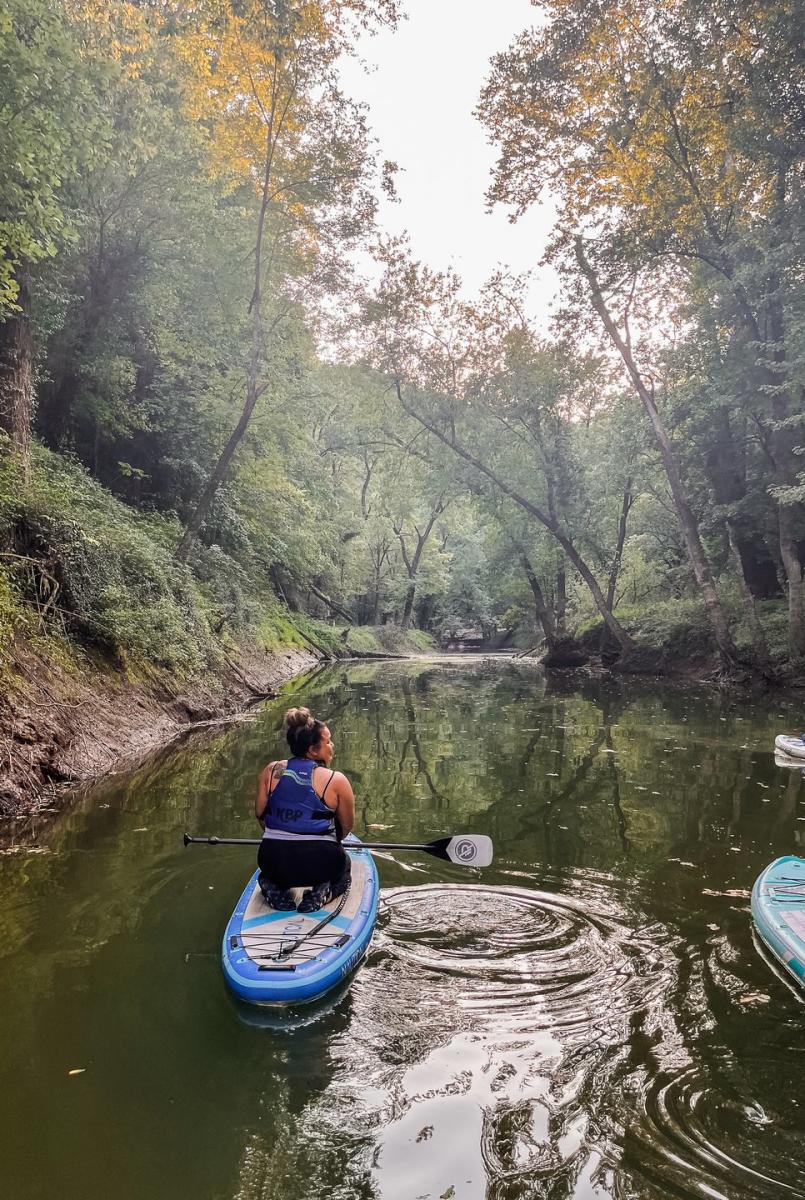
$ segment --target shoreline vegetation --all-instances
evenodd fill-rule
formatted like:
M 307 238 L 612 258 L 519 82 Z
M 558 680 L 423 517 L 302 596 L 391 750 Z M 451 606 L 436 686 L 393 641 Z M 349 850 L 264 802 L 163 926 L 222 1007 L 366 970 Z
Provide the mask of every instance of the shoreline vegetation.
M 2 661 L 3 694 L 0 698 L 0 843 L 5 844 L 27 817 L 57 813 L 79 790 L 109 775 L 129 770 L 187 737 L 249 719 L 250 710 L 293 679 L 335 663 L 432 658 L 434 663 L 464 656 L 459 652 L 440 653 L 431 640 L 416 632 L 403 636 L 395 626 L 340 629 L 305 618 L 297 630 L 292 613 L 274 614 L 285 623 L 286 642 L 269 647 L 258 642 L 220 643 L 215 663 L 199 674 L 183 676 L 144 662 L 123 667 L 51 634 L 43 638 L 29 630 L 5 645 Z M 644 684 L 653 680 L 676 686 L 724 686 L 716 655 L 697 652 L 670 667 L 660 651 L 630 669 L 588 651 L 556 668 L 546 664 L 547 647 L 472 648 L 467 656 L 505 655 L 518 663 L 529 658 L 571 688 L 588 679 L 611 679 L 641 676 Z M 735 692 L 764 685 L 750 676 L 739 682 L 734 676 L 728 683 Z M 597 645 L 599 631 L 593 626 L 572 646 Z M 696 630 L 688 627 L 678 634 L 694 638 Z
M 97 658 L 79 656 L 37 639 L 17 642 L 4 676 L 4 694 L 0 700 L 0 821 L 20 819 L 38 813 L 59 811 L 74 790 L 92 784 L 107 775 L 134 768 L 150 756 L 191 735 L 220 728 L 247 718 L 252 707 L 277 695 L 277 689 L 289 681 L 334 662 L 383 661 L 423 653 L 422 639 L 394 640 L 397 652 L 383 649 L 383 630 L 365 630 L 361 639 L 375 648 L 358 648 L 341 643 L 338 653 L 312 649 L 303 641 L 270 650 L 255 644 L 226 648 L 218 669 L 183 679 L 155 669 L 119 672 Z M 329 631 L 325 628 L 318 633 L 324 642 Z M 408 646 L 408 654 L 399 653 L 400 646 Z M 0 843 L 5 831 L 0 823 Z
M 379 228 L 380 197 L 394 198 L 399 165 L 383 158 L 363 107 L 344 93 L 339 64 L 371 31 L 393 30 L 403 14 L 397 0 L 155 1 L 7 0 L 0 16 L 0 586 L 0 812 L 31 805 L 184 724 L 222 718 L 271 689 L 279 663 L 484 647 L 540 654 L 548 670 L 706 678 L 720 686 L 787 687 L 805 683 L 805 441 L 802 136 L 801 99 L 793 85 L 801 55 L 801 15 L 783 0 L 770 0 L 761 18 L 717 3 L 707 21 L 690 0 L 647 8 L 617 0 L 545 6 L 542 20 L 490 59 L 476 110 L 497 156 L 485 200 L 517 217 L 549 195 L 557 216 L 543 259 L 561 282 L 550 322 L 533 311 L 531 278 L 499 267 L 471 297 L 456 272 L 416 260 L 410 240 Z
M 330 624 L 260 590 L 259 574 L 229 560 L 181 567 L 171 553 L 172 523 L 150 513 L 142 514 L 114 497 L 79 466 L 42 448 L 35 448 L 30 482 L 21 481 L 13 458 L 0 463 L 0 537 L 5 548 L 0 556 L 0 817 L 12 817 L 59 805 L 66 791 L 127 766 L 190 731 L 234 719 L 292 677 L 328 661 L 387 658 L 431 650 L 434 640 L 422 630 Z

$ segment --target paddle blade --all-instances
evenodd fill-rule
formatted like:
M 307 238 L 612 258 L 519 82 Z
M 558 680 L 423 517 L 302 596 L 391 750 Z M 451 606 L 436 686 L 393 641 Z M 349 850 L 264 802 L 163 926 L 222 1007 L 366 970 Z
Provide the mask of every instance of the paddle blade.
M 438 855 L 458 865 L 470 867 L 488 867 L 493 861 L 493 845 L 491 839 L 485 835 L 473 835 L 465 834 L 439 840 L 430 844 Z

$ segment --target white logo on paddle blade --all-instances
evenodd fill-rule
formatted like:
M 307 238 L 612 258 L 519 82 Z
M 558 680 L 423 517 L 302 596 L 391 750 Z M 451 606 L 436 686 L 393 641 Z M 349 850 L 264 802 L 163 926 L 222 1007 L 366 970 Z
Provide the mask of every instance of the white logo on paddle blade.
M 455 856 L 463 862 L 466 863 L 472 862 L 478 852 L 475 843 L 467 839 L 461 839 L 456 844 L 454 850 Z

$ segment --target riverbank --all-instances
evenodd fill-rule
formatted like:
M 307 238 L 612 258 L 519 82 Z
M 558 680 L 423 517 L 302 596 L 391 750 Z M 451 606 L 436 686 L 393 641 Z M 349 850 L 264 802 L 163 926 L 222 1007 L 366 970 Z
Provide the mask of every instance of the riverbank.
M 283 683 L 325 662 L 398 657 L 423 649 L 421 636 L 385 638 L 383 630 L 319 628 L 313 637 L 290 630 L 287 644 L 269 647 L 252 641 L 220 648 L 217 668 L 185 677 L 145 664 L 126 669 L 98 655 L 91 656 L 55 639 L 18 639 L 6 653 L 0 709 L 0 818 L 20 817 L 48 809 L 61 808 L 69 790 L 136 765 L 150 754 L 194 730 L 227 723 L 261 700 L 272 697 Z
M 17 646 L 10 686 L 0 702 L 0 816 L 16 817 L 47 808 L 61 807 L 66 790 L 131 766 L 192 729 L 226 721 L 260 699 L 270 697 L 282 683 L 322 662 L 322 656 L 314 651 L 295 647 L 269 652 L 254 646 L 227 660 L 219 674 L 210 673 L 193 680 L 174 681 L 165 673 L 142 671 L 134 678 L 97 662 L 82 670 L 67 662 L 58 663 L 30 644 Z

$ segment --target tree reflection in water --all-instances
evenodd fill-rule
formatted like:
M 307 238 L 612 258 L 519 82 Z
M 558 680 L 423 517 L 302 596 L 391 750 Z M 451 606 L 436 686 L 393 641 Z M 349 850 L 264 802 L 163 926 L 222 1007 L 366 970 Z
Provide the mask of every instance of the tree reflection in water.
M 143 769 L 86 794 L 52 829 L 45 854 L 8 860 L 0 877 L 1 966 L 0 1117 L 5 1136 L 4 1170 L 17 1200 L 33 1200 L 57 1177 L 84 1200 L 104 1200 L 113 1177 L 117 1200 L 191 1194 L 199 1200 L 411 1199 L 417 1196 L 504 1200 L 610 1197 L 631 1200 L 709 1195 L 748 1200 L 805 1195 L 805 1151 L 796 1118 L 805 1102 L 805 1027 L 792 992 L 768 967 L 752 943 L 746 890 L 772 856 L 796 850 L 805 819 L 803 776 L 774 767 L 773 733 L 798 724 L 796 704 L 741 702 L 647 683 L 549 680 L 530 662 L 387 663 L 330 668 L 295 684 L 248 723 L 175 749 Z M 418 841 L 460 831 L 491 834 L 497 855 L 491 869 L 475 873 L 416 854 L 385 855 L 379 860 L 383 897 L 375 943 L 363 967 L 320 1010 L 241 1021 L 224 989 L 217 943 L 253 860 L 239 847 L 183 851 L 181 832 L 254 836 L 253 795 L 256 772 L 282 749 L 281 715 L 290 702 L 305 703 L 331 723 L 340 767 L 356 785 L 359 833 L 386 826 L 383 840 Z M 70 1066 L 88 1067 L 63 1090 Z

